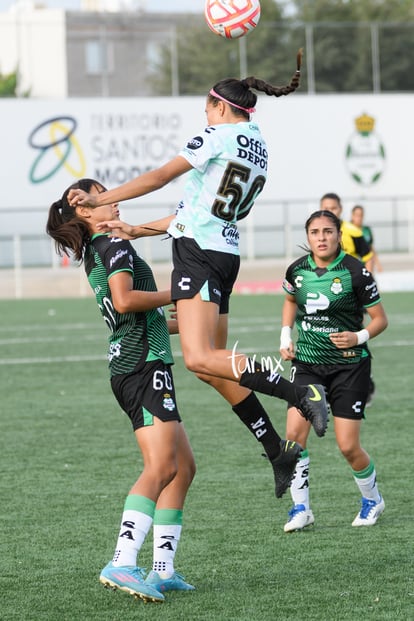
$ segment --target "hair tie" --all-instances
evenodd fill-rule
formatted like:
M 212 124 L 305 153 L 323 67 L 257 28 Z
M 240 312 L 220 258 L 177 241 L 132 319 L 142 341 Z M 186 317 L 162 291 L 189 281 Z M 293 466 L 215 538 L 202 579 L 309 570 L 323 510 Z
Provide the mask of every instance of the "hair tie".
M 228 100 L 219 94 L 212 88 L 209 92 L 210 95 L 234 107 L 242 110 L 249 114 L 250 114 L 256 111 L 256 108 L 247 108 L 234 103 Z

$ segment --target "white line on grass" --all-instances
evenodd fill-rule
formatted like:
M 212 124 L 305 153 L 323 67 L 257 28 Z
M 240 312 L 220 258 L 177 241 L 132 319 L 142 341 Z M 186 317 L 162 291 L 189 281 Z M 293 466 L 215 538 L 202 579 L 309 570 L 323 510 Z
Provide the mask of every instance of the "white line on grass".
M 72 356 L 50 357 L 17 358 L 0 358 L 0 365 L 46 364 L 66 362 L 75 362 L 75 363 L 91 361 L 106 361 L 106 355 L 86 355 L 84 356 Z M 374 348 L 407 347 L 414 346 L 414 341 L 395 341 L 391 343 L 376 343 Z M 257 350 L 252 348 L 243 348 L 243 353 L 248 354 L 258 354 Z M 182 357 L 181 349 L 176 351 L 173 351 L 173 355 L 176 359 Z M 261 352 L 261 355 L 266 356 L 266 353 Z

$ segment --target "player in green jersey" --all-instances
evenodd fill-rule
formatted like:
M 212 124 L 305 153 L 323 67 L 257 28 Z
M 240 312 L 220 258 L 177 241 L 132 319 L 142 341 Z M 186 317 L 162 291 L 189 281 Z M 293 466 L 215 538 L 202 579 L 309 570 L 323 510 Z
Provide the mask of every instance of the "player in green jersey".
M 254 391 L 261 392 L 293 402 L 307 419 L 311 420 L 317 434 L 323 436 L 327 425 L 327 407 L 323 391 L 317 386 L 305 387 L 292 384 L 277 372 L 277 364 L 270 369 L 236 351 L 227 348 L 229 301 L 240 263 L 238 220 L 247 216 L 266 181 L 268 156 L 266 144 L 257 124 L 250 119 L 258 98 L 253 89 L 274 97 L 291 94 L 299 86 L 301 57 L 299 52 L 297 59 L 297 69 L 288 86 L 277 87 L 254 77 L 242 79 L 226 78 L 216 83 L 207 95 L 205 108 L 208 126 L 194 136 L 174 158 L 157 169 L 145 173 L 120 186 L 97 196 L 91 196 L 80 190 L 73 190 L 68 197 L 72 205 L 97 205 L 139 197 L 158 189 L 180 176 L 188 173 L 182 199 L 174 216 L 136 227 L 108 220 L 105 230 L 128 239 L 167 232 L 172 236 L 173 251 L 172 298 L 176 302 L 181 346 L 186 367 L 217 390 L 228 402 L 237 416 L 262 445 L 273 467 L 276 496 L 281 497 L 289 485 L 301 447 L 279 436 Z
M 171 303 L 170 291 L 157 291 L 151 268 L 138 256 L 130 242 L 98 232 L 97 224 L 101 221 L 120 217 L 117 203 L 95 208 L 83 206 L 71 207 L 67 199 L 70 188 L 79 188 L 96 195 L 106 190 L 98 181 L 83 178 L 75 183 L 50 207 L 46 231 L 53 238 L 60 253 L 72 252 L 77 260 L 84 263 L 85 270 L 102 315 L 110 331 L 108 357 L 112 390 L 121 407 L 130 418 L 138 445 L 142 454 L 144 467 L 126 498 L 119 534 L 113 559 L 101 572 L 100 581 L 106 586 L 120 589 L 145 601 L 162 602 L 165 590 L 194 590 L 174 569 L 174 558 L 181 533 L 184 501 L 195 472 L 195 462 L 177 407 L 171 367 L 173 363 L 169 333 L 177 331 L 176 319 L 166 320 L 162 307 Z M 151 526 L 153 526 L 153 569 L 147 576 L 137 564 L 137 556 Z
M 377 271 L 382 272 L 382 267 L 381 262 L 376 251 L 374 247 L 374 239 L 373 232 L 370 226 L 364 224 L 364 219 L 365 211 L 363 206 L 359 205 L 355 205 L 351 211 L 351 223 L 360 229 L 370 249 L 373 253 L 372 266 L 371 271 L 373 272 Z
M 385 505 L 378 489 L 374 465 L 370 457 L 360 444 L 360 429 L 368 394 L 370 374 L 370 354 L 366 341 L 380 334 L 387 326 L 387 320 L 374 279 L 362 263 L 344 252 L 340 246 L 341 240 L 340 220 L 330 211 L 321 210 L 311 214 L 305 225 L 310 252 L 292 263 L 287 270 L 283 286 L 286 294 L 282 312 L 282 325 L 280 351 L 283 359 L 292 361 L 291 379 L 301 383 L 317 382 L 325 386 L 334 419 L 334 426 L 337 444 L 352 470 L 353 476 L 362 496 L 362 508 L 351 525 L 355 526 L 369 526 L 375 524 Z M 287 434 L 304 447 L 290 490 L 294 505 L 284 528 L 285 532 L 299 530 L 315 522 L 309 501 L 309 456 L 306 446 L 310 424 L 299 415 L 296 408 L 289 406 L 287 420 Z M 369 324 L 363 328 L 364 309 L 370 318 Z M 295 324 L 297 329 L 296 347 L 292 338 L 292 329 Z

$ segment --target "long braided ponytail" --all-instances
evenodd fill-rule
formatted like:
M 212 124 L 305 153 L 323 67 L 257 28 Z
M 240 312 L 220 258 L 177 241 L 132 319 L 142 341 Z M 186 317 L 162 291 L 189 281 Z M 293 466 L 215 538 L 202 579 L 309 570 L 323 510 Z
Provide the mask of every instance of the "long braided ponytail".
M 297 67 L 295 72 L 293 75 L 289 84 L 284 86 L 274 86 L 260 79 L 258 79 L 253 76 L 248 77 L 240 81 L 242 84 L 249 88 L 253 88 L 270 96 L 274 96 L 278 97 L 283 95 L 287 95 L 295 91 L 299 87 L 300 81 L 302 58 L 303 54 L 303 50 L 302 48 L 298 50 L 296 59 L 297 63 Z

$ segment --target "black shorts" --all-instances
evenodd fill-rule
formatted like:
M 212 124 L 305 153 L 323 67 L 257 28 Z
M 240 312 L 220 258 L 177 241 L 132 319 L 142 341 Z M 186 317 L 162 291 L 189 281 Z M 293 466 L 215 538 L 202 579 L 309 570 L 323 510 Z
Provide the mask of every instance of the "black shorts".
M 174 267 L 171 278 L 171 292 L 172 300 L 189 299 L 200 293 L 202 300 L 213 302 L 218 305 L 220 314 L 227 314 L 229 310 L 229 300 L 240 266 L 240 256 L 212 250 L 203 250 L 193 239 L 182 237 L 173 240 L 173 263 Z
M 333 416 L 347 419 L 358 420 L 363 419 L 370 383 L 371 360 L 368 356 L 357 363 L 351 364 L 322 365 L 305 363 L 295 360 L 292 363 L 290 374 L 290 382 L 294 381 L 301 385 L 306 385 L 312 383 L 322 384 L 326 389 L 327 397 Z
M 166 365 L 161 361 L 157 361 L 147 363 L 140 371 L 121 375 L 116 375 L 111 378 L 111 386 L 118 403 L 131 420 L 134 431 L 142 427 L 152 425 L 154 415 L 162 421 L 181 421 L 176 402 L 173 378 L 170 365 Z

